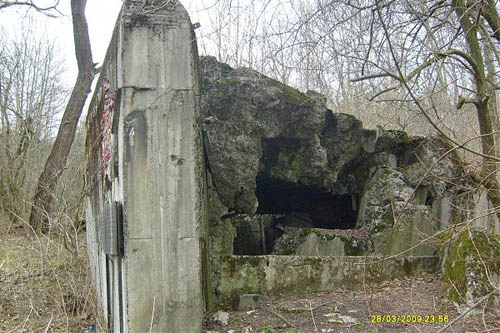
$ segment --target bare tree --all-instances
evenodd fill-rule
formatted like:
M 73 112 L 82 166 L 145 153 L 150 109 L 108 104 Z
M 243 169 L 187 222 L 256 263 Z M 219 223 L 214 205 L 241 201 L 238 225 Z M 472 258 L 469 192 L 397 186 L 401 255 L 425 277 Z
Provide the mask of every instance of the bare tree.
M 500 28 L 499 10 L 495 0 L 414 1 L 404 0 L 338 0 L 294 1 L 285 5 L 278 1 L 254 0 L 244 6 L 234 1 L 219 1 L 214 8 L 217 25 L 213 26 L 219 60 L 236 65 L 250 66 L 264 73 L 305 90 L 312 89 L 328 95 L 340 110 L 354 113 L 359 117 L 372 120 L 374 116 L 387 121 L 381 124 L 398 127 L 417 134 L 439 133 L 470 156 L 482 159 L 482 168 L 475 178 L 478 184 L 483 185 L 488 189 L 490 199 L 497 208 L 500 204 L 500 194 L 497 176 L 499 167 L 498 136 L 498 109 L 497 104 Z M 265 8 L 267 12 L 256 19 L 248 18 L 247 12 L 255 15 L 259 8 Z M 245 52 L 250 45 L 259 48 L 262 52 Z M 276 8 L 281 15 L 274 17 Z M 469 121 L 474 115 L 476 122 Z
M 96 72 L 93 62 L 87 24 L 85 14 L 86 0 L 72 0 L 71 5 L 73 24 L 73 30 L 75 50 L 78 67 L 78 74 L 76 82 L 62 117 L 58 132 L 50 154 L 48 157 L 43 171 L 39 178 L 29 221 L 30 225 L 37 230 L 41 230 L 48 225 L 48 218 L 54 193 L 58 180 L 66 165 L 67 160 L 75 135 L 78 122 L 88 95 L 91 89 L 91 85 Z
M 487 189 L 489 198 L 495 207 L 500 207 L 500 188 L 497 176 L 499 172 L 499 149 L 494 129 L 498 128 L 498 115 L 496 105 L 496 96 L 499 61 L 500 22 L 498 10 L 495 1 L 454 0 L 450 1 L 366 0 L 349 1 L 337 0 L 333 1 L 319 0 L 310 7 L 299 1 L 294 5 L 300 13 L 292 31 L 294 43 L 305 43 L 314 47 L 308 50 L 307 56 L 314 55 L 320 60 L 301 61 L 306 64 L 328 64 L 329 59 L 339 56 L 344 69 L 348 69 L 344 77 L 336 75 L 334 85 L 345 85 L 345 77 L 352 83 L 363 85 L 362 91 L 372 94 L 369 100 L 396 104 L 412 109 L 421 119 L 425 119 L 432 128 L 456 146 L 482 158 L 482 167 L 475 180 Z M 442 115 L 451 113 L 436 104 L 437 99 L 455 99 L 456 113 L 467 105 L 473 106 L 476 114 L 476 123 L 480 140 L 479 151 L 472 148 L 453 137 Z M 318 68 L 319 79 L 329 72 L 328 68 Z M 317 51 L 318 50 L 329 49 L 328 55 Z
M 57 58 L 53 43 L 43 38 L 35 37 L 31 27 L 27 26 L 19 36 L 8 37 L 0 31 L 0 37 L 3 41 L 0 50 L 0 167 L 0 210 L 8 214 L 13 221 L 15 216 L 24 217 L 27 206 L 33 191 L 31 184 L 35 182 L 41 171 L 40 166 L 43 162 L 49 147 L 52 132 L 56 127 L 56 117 L 61 112 L 67 95 L 60 78 L 63 71 L 62 62 Z

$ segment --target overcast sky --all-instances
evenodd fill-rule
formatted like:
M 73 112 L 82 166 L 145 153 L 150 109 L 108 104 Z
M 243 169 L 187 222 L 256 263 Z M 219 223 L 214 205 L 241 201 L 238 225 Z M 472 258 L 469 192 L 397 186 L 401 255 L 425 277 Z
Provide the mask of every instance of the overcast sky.
M 63 61 L 66 69 L 62 78 L 63 83 L 70 91 L 75 83 L 78 70 L 75 57 L 70 4 L 70 0 L 61 0 L 58 9 L 61 13 L 58 17 L 52 18 L 22 7 L 11 7 L 0 11 L 0 28 L 12 38 L 20 35 L 23 28 L 23 24 L 33 28 L 36 37 L 47 36 L 49 41 L 55 41 L 59 58 Z M 122 0 L 87 0 L 86 13 L 94 63 L 102 63 L 110 41 L 115 23 L 123 2 Z M 209 17 L 206 8 L 211 8 L 217 0 L 179 0 L 188 11 L 193 22 L 207 22 Z M 85 119 L 92 92 L 87 99 L 80 121 Z M 39 5 L 46 1 L 52 4 L 53 0 L 39 0 Z M 94 88 L 97 80 L 94 80 Z M 2 38 L 0 34 L 0 44 Z
M 74 51 L 71 16 L 70 5 L 70 0 L 61 0 L 58 8 L 63 15 L 56 18 L 50 18 L 35 12 L 31 11 L 30 14 L 34 22 L 32 25 L 36 26 L 36 34 L 47 34 L 50 40 L 55 40 L 60 54 L 60 58 L 64 60 L 67 70 L 63 78 L 64 82 L 68 87 L 72 87 L 76 79 L 77 71 L 76 61 Z M 87 0 L 86 15 L 88 23 L 94 62 L 101 63 L 105 55 L 118 14 L 122 5 L 122 0 Z M 9 34 L 14 35 L 22 29 L 22 23 L 27 21 L 26 9 L 10 8 L 0 11 L 0 26 Z M 205 13 L 198 8 L 203 8 L 210 7 L 215 0 L 180 0 L 188 10 L 193 22 L 204 21 L 203 15 Z

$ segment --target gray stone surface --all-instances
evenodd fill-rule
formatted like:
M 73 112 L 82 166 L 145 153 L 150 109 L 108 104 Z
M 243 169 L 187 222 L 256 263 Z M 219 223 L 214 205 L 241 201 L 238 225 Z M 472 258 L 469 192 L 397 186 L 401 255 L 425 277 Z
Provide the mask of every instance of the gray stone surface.
M 176 0 L 170 5 L 145 15 L 141 6 L 132 5 L 124 14 L 122 50 L 122 95 L 118 137 L 123 143 L 123 162 L 121 171 L 127 224 L 125 230 L 126 263 L 125 261 L 126 293 L 130 296 L 127 308 L 130 333 L 149 330 L 153 317 L 152 330 L 160 332 L 201 332 L 201 285 L 200 228 L 203 216 L 202 168 L 199 120 L 197 61 L 198 57 L 195 44 L 189 42 L 193 35 L 190 19 L 186 11 Z
M 217 311 L 213 316 L 213 321 L 217 324 L 223 325 L 227 325 L 229 320 L 229 313 L 227 312 L 221 311 Z
M 498 207 L 494 207 L 488 199 L 487 196 L 487 191 L 484 187 L 480 187 L 472 196 L 472 200 L 471 211 L 469 211 L 467 216 L 469 220 L 473 221 L 472 227 L 477 230 L 489 232 L 493 234 L 500 234 L 500 222 L 497 214 L 495 213 L 498 209 Z
M 390 255 L 402 253 L 406 255 L 418 255 L 431 256 L 437 254 L 437 247 L 428 241 L 420 245 L 417 245 L 436 233 L 440 228 L 440 224 L 432 218 L 432 207 L 429 203 L 425 206 L 427 190 L 423 191 L 424 198 L 419 198 L 419 192 L 413 189 L 403 173 L 388 167 L 377 168 L 377 170 L 366 184 L 364 193 L 361 200 L 357 223 L 357 226 L 365 228 L 371 239 L 375 253 Z
M 337 288 L 362 288 L 366 282 L 384 280 L 424 272 L 434 272 L 439 269 L 439 257 L 414 257 L 383 259 L 382 257 L 365 257 L 361 256 L 331 257 L 273 256 L 234 256 L 226 258 L 221 273 L 221 283 L 218 290 L 222 304 L 230 307 L 238 302 L 239 295 L 244 294 L 278 295 L 303 294 L 333 290 Z
M 331 240 L 326 241 L 326 245 L 319 244 L 319 237 L 314 233 L 310 233 L 306 238 L 305 242 L 299 245 L 296 253 L 297 255 L 312 256 L 316 255 L 321 256 L 341 256 L 345 255 L 344 246 L 343 241 L 339 238 L 335 238 Z
M 198 56 L 191 23 L 186 11 L 177 0 L 159 6 L 155 1 L 127 1 L 121 12 L 87 120 L 87 143 L 89 162 L 88 178 L 93 189 L 88 210 L 90 226 L 95 225 L 97 231 L 101 227 L 96 220 L 105 205 L 117 201 L 123 204 L 123 228 L 124 256 L 111 253 L 97 272 L 99 279 L 110 283 L 101 284 L 102 312 L 107 316 L 108 304 L 111 309 L 110 326 L 115 332 L 201 332 L 202 311 L 200 238 L 204 215 L 204 185 L 199 100 Z M 110 121 L 110 172 L 106 179 L 95 176 L 102 172 L 104 162 L 100 151 L 102 128 L 102 96 L 106 93 L 116 93 L 116 102 Z M 102 255 L 102 241 L 96 233 L 91 233 L 90 244 L 99 243 L 97 251 Z M 94 266 L 100 265 L 101 259 L 90 263 Z
M 337 230 L 330 230 L 311 228 L 302 229 L 292 228 L 285 228 L 281 237 L 276 240 L 274 248 L 273 254 L 288 255 L 315 256 L 351 256 L 356 255 L 360 256 L 370 254 L 373 252 L 370 239 L 367 235 L 357 231 L 353 232 Z

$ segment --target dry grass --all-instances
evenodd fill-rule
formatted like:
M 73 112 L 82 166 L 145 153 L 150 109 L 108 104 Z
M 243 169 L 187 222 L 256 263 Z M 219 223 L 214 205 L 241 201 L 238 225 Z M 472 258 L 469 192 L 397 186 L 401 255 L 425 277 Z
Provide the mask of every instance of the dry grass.
M 89 276 L 84 234 L 80 234 L 76 239 L 78 251 L 69 249 L 59 237 L 36 236 L 22 229 L 14 229 L 7 233 L 6 223 L 0 222 L 0 332 L 79 332 L 86 331 L 88 326 L 96 323 L 96 301 Z

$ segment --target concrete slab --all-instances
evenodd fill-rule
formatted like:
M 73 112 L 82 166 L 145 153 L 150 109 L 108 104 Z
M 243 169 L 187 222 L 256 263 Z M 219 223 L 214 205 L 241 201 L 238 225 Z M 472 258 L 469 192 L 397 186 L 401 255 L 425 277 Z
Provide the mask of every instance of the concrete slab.
M 290 256 L 268 255 L 266 256 L 232 256 L 225 259 L 222 269 L 220 286 L 218 290 L 222 304 L 226 306 L 238 307 L 239 295 L 247 294 L 276 295 L 305 294 L 315 292 L 328 291 L 338 288 L 361 288 L 365 282 L 387 280 L 420 272 L 436 272 L 439 268 L 439 257 L 416 257 L 394 258 L 352 256 L 332 257 L 306 256 Z

